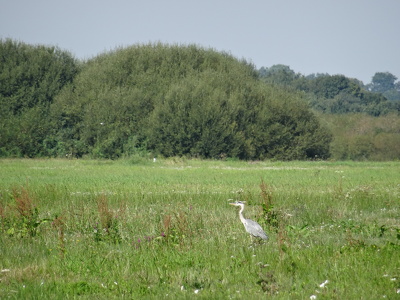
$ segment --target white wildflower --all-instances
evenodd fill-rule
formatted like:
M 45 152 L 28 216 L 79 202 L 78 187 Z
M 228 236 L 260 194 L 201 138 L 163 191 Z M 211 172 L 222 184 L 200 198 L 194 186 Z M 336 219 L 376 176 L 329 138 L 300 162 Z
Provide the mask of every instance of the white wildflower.
M 323 288 L 323 286 L 324 288 L 326 284 L 330 282 L 327 280 L 324 281 L 324 282 L 319 285 L 319 287 Z

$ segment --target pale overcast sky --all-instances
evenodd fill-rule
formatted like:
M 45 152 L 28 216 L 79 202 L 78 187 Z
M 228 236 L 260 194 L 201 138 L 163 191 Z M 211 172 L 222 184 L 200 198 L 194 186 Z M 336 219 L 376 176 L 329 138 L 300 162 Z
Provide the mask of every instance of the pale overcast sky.
M 296 72 L 306 75 L 313 73 L 341 74 L 361 80 L 368 84 L 375 72 L 390 72 L 400 79 L 400 0 L 240 0 L 204 0 L 200 1 L 182 0 L 125 0 L 106 1 L 102 0 L 0 0 L 0 39 L 9 38 L 31 44 L 53 45 L 70 52 L 79 59 L 87 59 L 105 51 L 113 50 L 118 46 L 126 46 L 139 43 L 158 42 L 173 44 L 195 44 L 205 47 L 227 52 L 238 58 L 243 58 L 255 64 L 257 68 L 281 64 L 287 65 Z

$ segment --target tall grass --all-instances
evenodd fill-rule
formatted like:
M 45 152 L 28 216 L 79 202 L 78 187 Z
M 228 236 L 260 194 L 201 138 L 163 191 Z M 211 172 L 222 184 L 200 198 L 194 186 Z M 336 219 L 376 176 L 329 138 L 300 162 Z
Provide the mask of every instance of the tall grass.
M 277 299 L 308 299 L 313 295 L 322 299 L 360 299 L 394 298 L 400 294 L 400 208 L 399 163 L 303 162 L 272 162 L 204 161 L 176 159 L 134 164 L 127 161 L 43 160 L 1 160 L 0 189 L 0 298 L 51 299 L 80 298 L 84 299 L 135 298 L 157 299 L 161 298 L 254 299 L 269 297 Z M 270 236 L 269 242 L 252 244 L 237 216 L 237 210 L 227 204 L 228 199 L 247 200 L 245 217 L 257 220 Z

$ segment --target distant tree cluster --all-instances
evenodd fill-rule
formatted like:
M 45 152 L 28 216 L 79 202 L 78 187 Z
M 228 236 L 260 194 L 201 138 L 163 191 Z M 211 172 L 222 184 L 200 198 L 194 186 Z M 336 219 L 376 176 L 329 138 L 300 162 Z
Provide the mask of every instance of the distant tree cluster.
M 139 151 L 152 151 L 155 155 L 212 158 L 233 157 L 243 159 L 304 159 L 317 157 L 328 158 L 331 135 L 309 108 L 300 93 L 286 91 L 282 88 L 263 84 L 258 79 L 258 73 L 254 66 L 244 61 L 240 61 L 227 54 L 192 46 L 174 46 L 159 44 L 139 45 L 115 50 L 80 64 L 67 53 L 52 47 L 32 46 L 7 40 L 1 42 L 2 68 L 0 74 L 2 111 L 0 145 L 0 155 L 5 156 L 61 156 L 111 158 L 133 155 Z
M 262 67 L 259 71 L 261 80 L 267 83 L 285 87 L 287 89 L 302 91 L 306 93 L 312 107 L 325 113 L 337 114 L 348 113 L 366 113 L 373 116 L 377 116 L 400 111 L 400 82 L 395 83 L 396 77 L 389 73 L 376 73 L 370 84 L 364 86 L 362 82 L 356 79 L 351 79 L 341 75 L 313 74 L 306 76 L 296 73 L 287 66 L 283 65 L 275 65 L 269 68 Z
M 400 101 L 400 81 L 396 81 L 397 77 L 392 74 L 388 72 L 376 72 L 372 79 L 372 82 L 366 85 L 367 89 L 375 93 L 380 93 L 384 96 L 389 100 Z
M 397 78 L 389 72 L 378 72 L 373 77 L 371 83 L 365 85 L 357 79 L 350 79 L 342 75 L 314 74 L 305 76 L 295 72 L 285 65 L 275 65 L 269 68 L 262 67 L 259 71 L 260 80 L 266 83 L 283 87 L 287 90 L 303 92 L 311 107 L 320 113 L 319 118 L 329 129 L 334 137 L 330 145 L 330 159 L 347 160 L 387 160 L 400 159 L 400 82 L 396 82 Z

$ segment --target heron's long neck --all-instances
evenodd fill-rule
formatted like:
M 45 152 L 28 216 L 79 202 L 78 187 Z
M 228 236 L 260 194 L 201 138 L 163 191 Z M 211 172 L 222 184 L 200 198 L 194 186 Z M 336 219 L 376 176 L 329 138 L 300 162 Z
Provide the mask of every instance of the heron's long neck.
M 244 209 L 244 205 L 243 207 L 242 205 L 239 211 L 239 215 L 240 219 L 244 224 L 245 220 L 245 219 L 242 213 L 243 213 Z

